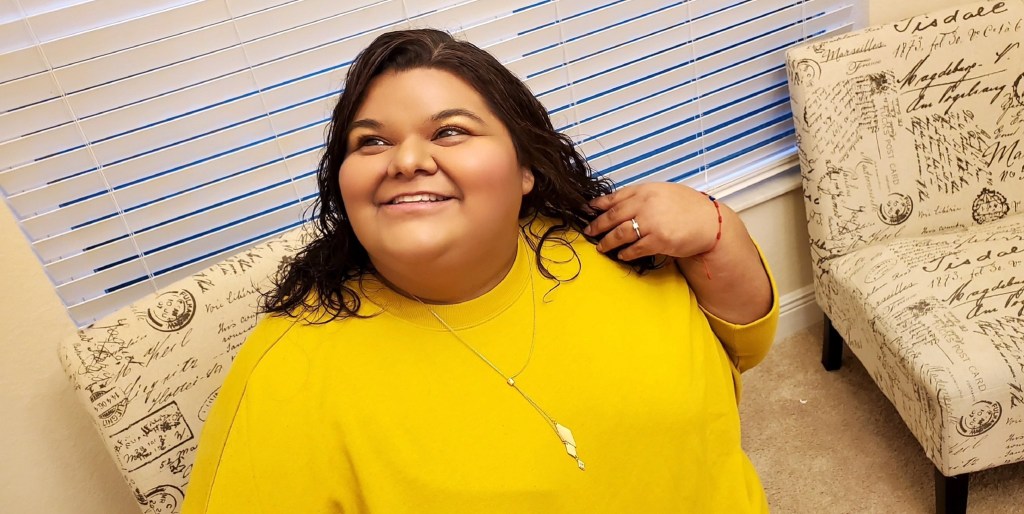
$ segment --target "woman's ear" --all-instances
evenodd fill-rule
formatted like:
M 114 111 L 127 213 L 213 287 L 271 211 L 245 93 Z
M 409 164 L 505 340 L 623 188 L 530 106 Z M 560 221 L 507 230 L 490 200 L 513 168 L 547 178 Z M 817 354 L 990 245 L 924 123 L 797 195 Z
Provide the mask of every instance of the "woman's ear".
M 528 167 L 521 167 L 522 179 L 522 195 L 526 195 L 532 191 L 534 186 L 535 178 L 532 169 Z

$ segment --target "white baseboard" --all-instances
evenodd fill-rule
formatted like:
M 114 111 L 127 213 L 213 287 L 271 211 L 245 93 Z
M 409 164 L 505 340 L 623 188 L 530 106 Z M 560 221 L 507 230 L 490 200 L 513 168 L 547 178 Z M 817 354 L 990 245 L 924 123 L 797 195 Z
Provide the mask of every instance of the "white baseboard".
M 815 298 L 813 285 L 808 285 L 804 287 L 781 296 L 780 301 L 780 317 L 775 340 L 776 342 L 784 340 L 796 332 L 823 321 L 823 312 L 817 304 Z

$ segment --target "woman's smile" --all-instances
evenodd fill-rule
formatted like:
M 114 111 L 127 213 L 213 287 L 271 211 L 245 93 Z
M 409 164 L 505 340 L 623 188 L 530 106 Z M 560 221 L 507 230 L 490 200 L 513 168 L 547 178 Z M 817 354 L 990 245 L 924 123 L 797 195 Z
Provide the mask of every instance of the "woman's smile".
M 405 215 L 432 214 L 453 206 L 457 202 L 457 198 L 431 193 L 413 193 L 409 194 L 402 194 L 389 201 L 382 204 L 381 208 L 385 214 Z

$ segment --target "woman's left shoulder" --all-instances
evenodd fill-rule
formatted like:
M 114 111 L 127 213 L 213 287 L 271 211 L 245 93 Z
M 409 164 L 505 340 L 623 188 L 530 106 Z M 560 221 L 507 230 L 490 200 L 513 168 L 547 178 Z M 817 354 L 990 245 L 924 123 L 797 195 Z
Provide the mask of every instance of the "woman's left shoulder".
M 524 228 L 524 234 L 530 241 L 531 248 L 537 248 L 543 239 L 543 245 L 540 250 L 541 260 L 547 270 L 556 277 L 564 281 L 585 280 L 597 280 L 607 283 L 611 281 L 640 282 L 649 285 L 661 282 L 671 282 L 676 284 L 685 285 L 685 279 L 677 271 L 670 261 L 654 269 L 641 272 L 628 263 L 617 261 L 596 249 L 596 242 L 572 227 L 550 229 L 558 226 L 558 222 L 547 218 L 539 218 Z

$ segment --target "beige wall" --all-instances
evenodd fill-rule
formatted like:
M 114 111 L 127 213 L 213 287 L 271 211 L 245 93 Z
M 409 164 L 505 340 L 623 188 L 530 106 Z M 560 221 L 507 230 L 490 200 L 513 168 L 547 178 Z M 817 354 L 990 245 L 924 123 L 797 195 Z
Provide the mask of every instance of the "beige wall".
M 0 277 L 3 292 L 0 296 L 0 350 L 3 354 L 0 367 L 0 456 L 0 512 L 15 514 L 138 514 L 139 510 L 102 444 L 83 407 L 78 404 L 62 371 L 57 356 L 58 342 L 74 333 L 74 326 L 8 208 L 4 203 L 0 210 Z
M 0 210 L 0 280 L 4 294 L 0 296 L 0 349 L 5 357 L 0 360 L 0 467 L 0 513 L 90 514 L 136 514 L 138 510 L 81 406 L 76 403 L 56 358 L 59 341 L 73 334 L 75 329 L 5 204 Z M 801 193 L 793 191 L 741 212 L 751 232 L 761 244 L 775 272 L 781 295 L 798 290 L 810 284 L 809 260 L 805 245 L 807 239 Z M 963 2 L 947 0 L 870 0 L 871 23 L 881 23 Z
M 810 253 L 806 248 L 808 237 L 802 191 L 794 190 L 783 195 L 745 209 L 739 213 L 752 237 L 757 241 L 768 260 L 776 281 L 780 296 L 799 290 L 812 282 Z

